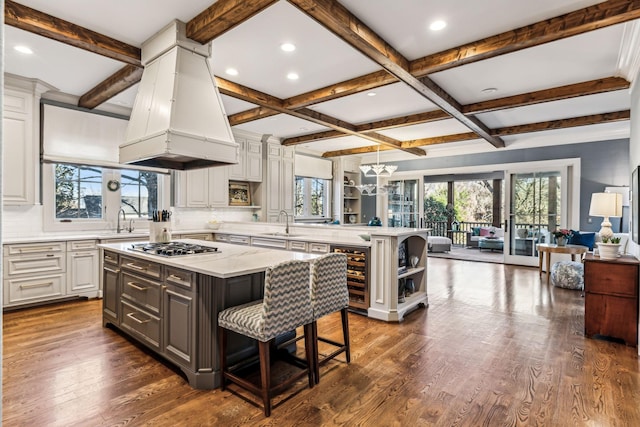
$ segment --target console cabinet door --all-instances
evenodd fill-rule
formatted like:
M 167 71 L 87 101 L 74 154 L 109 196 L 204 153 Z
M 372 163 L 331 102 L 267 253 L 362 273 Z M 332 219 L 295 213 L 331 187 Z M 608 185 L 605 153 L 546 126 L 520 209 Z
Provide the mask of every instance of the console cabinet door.
M 179 365 L 193 369 L 195 368 L 196 340 L 196 312 L 194 291 L 195 283 L 195 273 L 184 271 L 168 266 L 164 291 L 164 355 Z
M 119 290 L 120 286 L 120 268 L 116 265 L 105 262 L 103 268 L 103 315 L 105 322 L 109 321 L 116 325 L 119 325 L 119 316 L 120 294 Z

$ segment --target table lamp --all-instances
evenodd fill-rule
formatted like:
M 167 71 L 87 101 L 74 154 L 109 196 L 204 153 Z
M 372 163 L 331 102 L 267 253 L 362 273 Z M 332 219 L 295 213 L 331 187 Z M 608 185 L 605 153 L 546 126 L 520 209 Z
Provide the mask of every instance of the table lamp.
M 611 228 L 611 222 L 609 221 L 609 217 L 620 217 L 622 214 L 622 195 L 618 193 L 592 193 L 589 215 L 592 216 L 603 217 L 601 228 L 599 232 L 602 238 L 609 238 L 613 237 L 613 232 Z

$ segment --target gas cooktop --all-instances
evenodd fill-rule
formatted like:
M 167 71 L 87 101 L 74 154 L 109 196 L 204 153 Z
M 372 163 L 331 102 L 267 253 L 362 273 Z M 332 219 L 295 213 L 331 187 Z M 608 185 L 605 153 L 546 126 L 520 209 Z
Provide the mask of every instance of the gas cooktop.
M 132 244 L 130 250 L 135 251 L 142 252 L 153 255 L 166 256 L 180 256 L 200 254 L 219 253 L 220 251 L 215 247 L 206 246 L 181 242 L 169 242 L 167 243 L 146 243 Z

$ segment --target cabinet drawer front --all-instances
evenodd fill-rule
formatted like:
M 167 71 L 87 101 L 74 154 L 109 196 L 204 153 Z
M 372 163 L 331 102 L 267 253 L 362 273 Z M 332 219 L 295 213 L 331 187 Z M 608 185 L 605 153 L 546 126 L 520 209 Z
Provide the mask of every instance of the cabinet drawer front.
M 30 278 L 10 279 L 5 281 L 5 286 L 8 286 L 8 301 L 4 301 L 5 305 L 10 304 L 25 303 L 54 298 L 63 296 L 65 287 L 65 274 L 55 274 L 34 278 Z
M 180 235 L 181 240 L 182 239 L 194 239 L 199 240 L 212 241 L 212 234 L 210 233 L 196 233 L 194 234 L 184 234 Z
M 48 252 L 46 253 L 61 252 L 66 252 L 66 242 L 39 242 L 37 243 L 13 244 L 9 245 L 5 245 L 5 255 L 22 255 Z
M 196 273 L 179 269 L 177 268 L 166 266 L 166 282 L 179 286 L 184 288 L 193 289 L 196 282 Z
M 214 237 L 215 237 L 215 241 L 228 242 L 229 240 L 229 235 L 225 234 L 220 234 L 216 233 Z
M 121 256 L 121 268 L 124 270 L 128 270 L 140 274 L 146 275 L 155 278 L 161 278 L 161 265 L 159 264 L 135 258 L 125 256 Z
M 585 292 L 602 293 L 612 295 L 628 296 L 633 297 L 637 295 L 638 287 L 638 270 L 636 266 L 631 266 L 622 264 L 608 263 L 604 269 L 603 263 L 585 262 Z
M 56 273 L 61 272 L 65 272 L 66 268 L 66 253 L 51 253 L 32 255 L 12 256 L 5 258 L 5 275 L 9 277 L 25 274 Z
M 161 327 L 160 318 L 153 315 L 147 312 L 127 303 L 126 301 L 122 301 L 122 318 L 121 327 L 131 333 L 146 344 L 156 349 L 160 348 Z
M 309 243 L 309 252 L 314 253 L 328 253 L 331 247 L 327 244 L 321 243 Z
M 104 251 L 103 258 L 103 262 L 107 264 L 117 265 L 119 262 L 119 257 L 117 253 L 110 252 L 106 251 Z
M 97 249 L 97 240 L 80 240 L 78 241 L 71 241 L 67 242 L 67 251 L 90 250 Z
M 231 243 L 236 244 L 249 245 L 250 243 L 250 237 L 248 236 L 233 235 L 229 235 L 228 238 L 228 242 Z
M 161 288 L 160 284 L 146 279 L 142 277 L 136 276 L 127 272 L 123 272 L 122 277 L 122 297 L 142 307 L 155 313 L 160 313 L 161 301 Z
M 278 249 L 287 249 L 287 241 L 283 239 L 274 239 L 258 237 L 251 237 L 251 245 L 254 246 L 271 248 Z
M 292 251 L 308 252 L 307 251 L 307 242 L 297 241 L 289 241 L 288 244 L 288 249 Z

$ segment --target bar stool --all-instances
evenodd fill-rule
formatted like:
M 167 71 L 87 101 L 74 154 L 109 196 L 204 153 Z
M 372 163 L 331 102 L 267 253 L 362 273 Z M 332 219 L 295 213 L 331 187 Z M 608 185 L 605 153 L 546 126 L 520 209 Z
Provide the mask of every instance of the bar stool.
M 267 269 L 265 275 L 263 300 L 228 308 L 218 314 L 218 336 L 222 383 L 221 390 L 225 390 L 225 381 L 228 380 L 262 398 L 265 416 L 271 416 L 271 398 L 307 374 L 310 388 L 314 386 L 313 375 L 313 348 L 311 324 L 313 320 L 309 288 L 310 278 L 310 264 L 305 261 L 287 261 Z M 270 353 L 270 345 L 277 336 L 296 329 L 304 325 L 305 337 L 306 366 L 296 374 L 276 385 L 271 385 Z M 259 387 L 249 381 L 234 374 L 227 366 L 226 355 L 227 329 L 254 339 L 258 341 L 261 379 L 261 386 Z
M 316 385 L 320 381 L 319 367 L 344 352 L 347 363 L 350 363 L 350 346 L 348 320 L 348 311 L 349 299 L 347 283 L 347 258 L 345 254 L 339 253 L 331 253 L 320 257 L 313 260 L 311 266 L 311 304 L 313 308 L 313 321 L 312 325 L 314 361 L 313 365 L 315 370 L 314 374 Z M 317 329 L 317 319 L 340 310 L 341 316 L 343 339 L 343 344 L 327 338 L 319 337 Z M 335 346 L 336 350 L 320 359 L 318 345 L 319 341 Z

